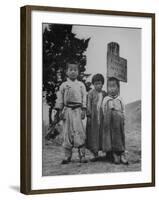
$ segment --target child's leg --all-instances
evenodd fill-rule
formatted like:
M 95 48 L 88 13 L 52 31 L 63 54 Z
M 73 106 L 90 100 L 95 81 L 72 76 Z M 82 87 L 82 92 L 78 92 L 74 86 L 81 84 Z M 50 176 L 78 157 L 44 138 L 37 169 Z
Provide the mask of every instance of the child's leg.
M 67 164 L 71 161 L 72 153 L 72 148 L 64 148 L 64 159 L 62 160 L 62 164 Z
M 113 154 L 113 162 L 116 164 L 120 164 L 120 155 L 118 151 L 114 151 Z
M 82 146 L 78 148 L 78 152 L 80 161 L 82 163 L 86 163 L 87 161 L 85 157 L 85 146 Z
M 106 154 L 106 160 L 110 162 L 113 162 L 113 152 L 111 151 L 107 151 Z
M 98 159 L 98 152 L 96 152 L 92 151 L 93 157 L 91 160 L 92 162 L 96 162 Z

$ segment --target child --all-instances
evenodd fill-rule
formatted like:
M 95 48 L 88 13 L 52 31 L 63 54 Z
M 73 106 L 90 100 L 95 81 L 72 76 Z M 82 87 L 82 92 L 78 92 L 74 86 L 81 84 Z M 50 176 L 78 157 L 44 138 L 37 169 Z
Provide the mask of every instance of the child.
M 92 152 L 94 157 L 93 157 L 92 161 L 97 161 L 98 157 L 98 151 L 101 150 L 102 146 L 102 111 L 102 107 L 101 107 L 103 99 L 106 95 L 106 92 L 102 90 L 103 85 L 104 83 L 104 79 L 103 75 L 99 74 L 95 74 L 92 79 L 92 83 L 94 87 L 88 94 L 87 99 L 87 124 L 86 128 L 87 142 L 87 148 Z
M 65 156 L 62 162 L 62 164 L 66 164 L 70 162 L 71 161 L 72 153 L 72 148 L 74 147 L 78 148 L 79 158 L 82 163 L 86 162 L 85 155 L 85 141 L 86 137 L 82 121 L 85 117 L 86 107 L 86 89 L 83 83 L 77 80 L 78 74 L 79 74 L 78 63 L 74 62 L 72 63 L 68 63 L 67 66 L 66 73 L 68 77 L 66 82 L 62 83 L 60 87 L 59 92 L 56 103 L 56 109 L 58 110 L 59 116 L 63 121 L 63 130 L 64 140 L 63 144 L 64 152 Z
M 107 90 L 108 94 L 109 95 L 104 98 L 102 107 L 103 111 L 103 142 L 102 147 L 103 151 L 107 152 L 109 155 L 112 154 L 113 160 L 115 164 L 121 164 L 119 163 L 128 164 L 128 162 L 126 158 L 124 153 L 125 151 L 125 134 L 124 125 L 125 121 L 124 104 L 119 94 L 120 87 L 119 82 L 116 78 L 112 77 L 108 79 L 107 84 Z

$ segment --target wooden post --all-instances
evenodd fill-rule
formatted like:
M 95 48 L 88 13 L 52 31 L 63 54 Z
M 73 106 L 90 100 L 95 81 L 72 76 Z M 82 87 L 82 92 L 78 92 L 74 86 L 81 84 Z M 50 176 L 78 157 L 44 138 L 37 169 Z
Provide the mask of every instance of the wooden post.
M 120 47 L 118 43 L 114 42 L 110 42 L 112 43 L 108 43 L 107 48 L 108 49 L 107 52 L 107 77 L 110 78 L 108 77 L 113 77 L 119 80 L 120 81 L 127 82 L 127 60 L 121 57 L 120 58 L 119 51 Z
M 115 42 L 110 42 L 109 44 L 108 42 L 107 49 L 107 57 L 109 53 L 109 55 L 112 54 L 118 56 L 119 56 L 119 52 L 120 48 L 119 44 Z

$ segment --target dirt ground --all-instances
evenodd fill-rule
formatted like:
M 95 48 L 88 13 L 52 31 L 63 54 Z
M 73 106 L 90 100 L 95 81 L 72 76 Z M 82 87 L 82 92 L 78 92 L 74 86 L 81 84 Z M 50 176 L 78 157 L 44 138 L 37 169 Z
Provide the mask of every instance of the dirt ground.
M 90 160 L 92 157 L 91 153 L 87 150 L 86 151 L 86 158 L 88 159 L 88 163 L 81 164 L 79 161 L 78 156 L 77 149 L 73 149 L 73 153 L 72 162 L 63 166 L 61 163 L 63 156 L 63 151 L 62 146 L 52 141 L 50 141 L 44 140 L 43 145 L 43 176 L 65 175 L 76 174 L 84 174 L 99 173 L 118 172 L 139 171 L 141 170 L 141 147 L 140 130 L 128 131 L 127 129 L 126 134 L 126 146 L 128 153 L 129 164 L 128 166 L 120 164 L 121 165 L 116 165 L 105 160 L 105 159 L 104 155 L 100 151 L 101 156 L 99 161 L 95 162 L 91 162 Z
M 125 128 L 126 134 L 125 132 L 126 142 L 126 149 L 128 153 L 129 166 L 121 165 L 116 165 L 107 161 L 103 157 L 97 162 L 89 162 L 92 157 L 91 153 L 86 149 L 86 158 L 88 159 L 88 163 L 83 164 L 79 163 L 77 149 L 73 149 L 73 153 L 72 162 L 66 165 L 62 165 L 61 162 L 63 158 L 63 150 L 61 145 L 61 141 L 62 135 L 58 136 L 55 140 L 49 141 L 44 139 L 47 133 L 47 126 L 48 122 L 43 121 L 43 149 L 42 156 L 43 154 L 42 161 L 42 175 L 45 176 L 63 175 L 78 174 L 104 173 L 117 172 L 141 171 L 141 100 L 126 105 L 126 119 Z M 45 109 L 46 113 L 45 120 L 48 115 L 47 109 Z

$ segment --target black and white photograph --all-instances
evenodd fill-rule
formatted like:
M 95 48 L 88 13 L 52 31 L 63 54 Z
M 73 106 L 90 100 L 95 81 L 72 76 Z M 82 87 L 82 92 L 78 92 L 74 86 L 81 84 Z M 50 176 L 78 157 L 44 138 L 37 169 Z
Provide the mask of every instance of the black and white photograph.
M 42 23 L 42 176 L 73 175 L 87 174 L 136 172 L 141 171 L 142 155 L 142 141 L 141 110 L 142 106 L 141 83 L 141 36 L 142 31 L 141 28 L 127 27 L 101 26 L 51 23 Z
M 155 99 L 155 15 L 151 13 L 146 13 L 83 9 L 27 6 L 22 8 L 21 34 L 24 38 L 21 47 L 21 86 L 21 97 L 22 101 L 21 118 L 21 191 L 26 194 L 31 194 L 98 190 L 138 187 L 147 187 L 154 186 L 155 182 Z

